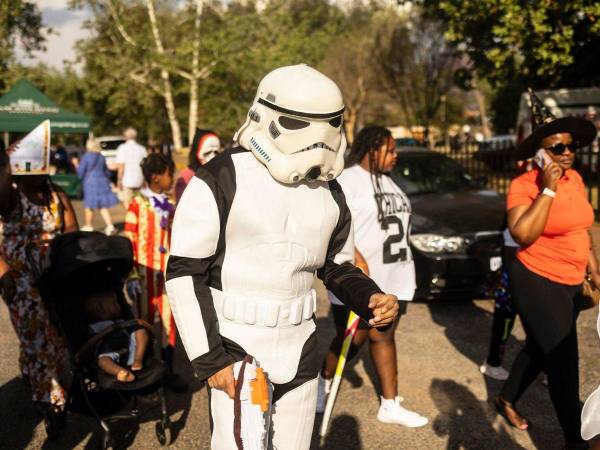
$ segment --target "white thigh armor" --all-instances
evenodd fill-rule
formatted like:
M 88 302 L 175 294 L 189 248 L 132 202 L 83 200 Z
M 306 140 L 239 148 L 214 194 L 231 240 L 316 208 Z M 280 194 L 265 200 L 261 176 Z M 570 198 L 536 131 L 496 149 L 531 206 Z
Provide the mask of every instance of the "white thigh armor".
M 271 424 L 267 448 L 271 450 L 308 450 L 310 446 L 316 408 L 317 379 L 315 378 L 299 386 L 286 394 L 274 404 L 271 419 Z M 234 400 L 230 399 L 224 392 L 214 389 L 210 389 L 211 416 L 213 424 L 211 443 L 212 450 L 233 450 L 238 449 L 233 431 L 234 426 Z

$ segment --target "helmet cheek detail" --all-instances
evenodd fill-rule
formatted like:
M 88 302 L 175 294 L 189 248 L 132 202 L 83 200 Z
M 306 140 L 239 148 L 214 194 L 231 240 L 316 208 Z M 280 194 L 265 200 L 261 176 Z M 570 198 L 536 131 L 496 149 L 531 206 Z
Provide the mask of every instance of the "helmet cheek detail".
M 270 125 L 269 126 L 269 132 L 272 139 L 274 140 L 281 135 L 281 133 L 277 127 L 277 126 L 274 121 L 271 121 Z

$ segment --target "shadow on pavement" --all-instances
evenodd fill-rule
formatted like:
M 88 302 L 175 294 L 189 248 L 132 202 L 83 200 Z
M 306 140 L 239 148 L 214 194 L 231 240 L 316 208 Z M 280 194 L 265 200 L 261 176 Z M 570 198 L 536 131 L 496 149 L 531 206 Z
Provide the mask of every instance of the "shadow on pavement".
M 484 362 L 488 354 L 492 323 L 492 313 L 479 308 L 472 300 L 460 301 L 435 301 L 427 303 L 433 321 L 444 328 L 445 335 L 450 343 L 462 354 L 474 363 L 477 368 Z M 507 351 L 502 365 L 508 370 L 512 365 L 514 356 L 524 343 L 511 335 L 506 345 Z M 495 397 L 502 388 L 503 382 L 484 376 L 476 369 L 473 373 L 473 377 L 480 377 L 485 384 L 488 399 Z
M 489 420 L 488 407 L 487 402 L 480 402 L 468 388 L 451 380 L 433 379 L 430 388 L 430 394 L 439 413 L 432 422 L 432 427 L 437 436 L 448 436 L 446 449 L 451 450 L 463 449 L 467 450 L 494 449 L 520 449 L 524 448 L 513 441 L 505 430 L 501 429 L 499 433 L 495 430 Z
M 329 425 L 327 434 L 323 442 L 320 442 L 319 431 L 321 424 L 323 415 L 319 414 L 316 418 L 313 430 L 310 450 L 335 450 L 339 449 L 350 450 L 362 450 L 363 448 L 358 432 L 358 422 L 355 417 L 348 415 L 341 415 L 334 417 Z
M 473 301 L 460 301 L 432 301 L 427 304 L 433 321 L 444 328 L 444 332 L 450 343 L 462 354 L 478 366 L 482 364 L 487 356 L 492 320 L 492 314 L 477 307 Z M 507 346 L 514 345 L 510 340 Z
M 22 449 L 27 447 L 33 435 L 35 429 L 42 420 L 42 414 L 33 408 L 29 390 L 20 378 L 14 378 L 0 387 L 0 422 L 2 425 L 0 428 L 0 441 L 3 448 L 9 448 Z
M 20 378 L 14 378 L 0 387 L 0 433 L 0 448 L 15 449 L 27 449 L 35 433 L 43 433 L 45 439 L 45 431 L 42 424 L 44 415 L 32 405 L 30 391 Z M 42 448 L 48 450 L 59 450 L 74 448 L 87 440 L 84 449 L 97 449 L 100 444 L 99 438 L 102 434 L 98 422 L 90 416 L 70 412 L 67 416 L 66 424 L 57 439 L 50 441 L 45 441 Z M 172 441 L 175 442 L 181 431 L 185 426 L 188 418 L 194 393 L 202 388 L 203 384 L 193 377 L 191 367 L 182 348 L 177 348 L 175 357 L 179 372 L 191 387 L 184 393 L 175 393 L 166 389 L 167 404 L 172 423 Z M 115 441 L 115 449 L 128 448 L 134 444 L 139 428 L 134 422 L 123 422 L 111 424 Z M 160 415 L 160 410 L 156 409 L 143 418 L 142 423 L 158 421 Z M 159 442 L 155 441 L 153 447 L 160 447 Z M 180 412 L 179 418 L 174 417 Z

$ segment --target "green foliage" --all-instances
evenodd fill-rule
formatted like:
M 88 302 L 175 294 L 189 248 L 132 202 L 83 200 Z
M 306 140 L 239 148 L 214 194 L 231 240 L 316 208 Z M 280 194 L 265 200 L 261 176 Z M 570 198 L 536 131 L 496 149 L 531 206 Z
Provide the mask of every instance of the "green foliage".
M 451 87 L 460 77 L 454 75 L 457 69 L 463 68 L 454 51 L 444 40 L 436 23 L 417 15 L 412 24 L 393 9 L 386 9 L 375 2 L 343 11 L 328 0 L 271 0 L 262 11 L 249 1 L 205 2 L 200 24 L 199 68 L 206 75 L 198 80 L 198 127 L 214 129 L 227 143 L 244 120 L 261 78 L 272 69 L 283 65 L 306 63 L 319 68 L 338 82 L 347 104 L 347 124 L 360 127 L 368 123 L 378 123 L 388 125 L 441 124 L 461 119 L 464 94 Z M 98 135 L 118 133 L 128 125 L 136 126 L 142 139 L 152 137 L 164 141 L 173 141 L 162 91 L 161 69 L 169 72 L 177 117 L 186 137 L 190 97 L 190 77 L 194 52 L 195 2 L 175 0 L 154 0 L 158 26 L 165 52 L 157 52 L 145 0 L 71 0 L 71 7 L 88 7 L 93 14 L 85 26 L 91 34 L 76 45 L 81 71 L 68 67 L 62 72 L 43 66 L 27 68 L 12 64 L 10 72 L 4 79 L 9 86 L 21 77 L 28 78 L 62 106 L 91 116 L 94 134 Z M 462 82 L 468 89 L 470 73 L 463 70 Z M 443 96 L 447 99 L 441 113 L 440 103 Z
M 505 131 L 514 126 L 517 111 L 518 95 L 528 87 L 536 89 L 586 87 L 600 84 L 600 73 L 596 68 L 600 45 L 600 3 L 596 0 L 580 0 L 560 1 L 544 0 L 536 2 L 529 0 L 422 0 L 422 4 L 430 16 L 442 20 L 446 25 L 446 38 L 467 54 L 479 76 L 488 80 L 495 89 L 493 102 L 495 127 L 499 131 Z
M 108 11 L 101 6 L 96 6 L 94 17 L 87 25 L 93 32 L 92 37 L 79 42 L 77 46 L 77 53 L 83 64 L 83 73 L 81 82 L 85 90 L 85 106 L 84 111 L 92 116 L 93 129 L 96 135 L 118 133 L 127 126 L 133 126 L 140 131 L 142 139 L 149 136 L 169 140 L 170 132 L 163 101 L 152 90 L 131 79 L 130 74 L 144 69 L 145 58 L 154 52 L 150 39 L 145 8 L 139 3 L 128 9 L 127 14 L 123 16 L 126 20 L 123 24 L 138 44 L 135 46 L 122 44 Z M 158 78 L 157 74 L 150 72 L 148 76 L 153 82 Z M 166 14 L 160 18 L 168 23 L 169 18 Z
M 597 59 L 600 42 L 600 3 L 595 0 L 549 1 L 534 2 L 527 0 L 425 0 L 424 4 L 430 14 L 442 19 L 447 25 L 446 37 L 451 41 L 465 48 L 479 73 L 495 83 L 503 84 L 504 80 L 511 79 L 516 75 L 525 83 L 537 87 L 557 87 L 586 86 L 600 82 L 600 75 L 592 63 Z
M 13 65 L 5 74 L 5 79 L 6 87 L 0 90 L 0 95 L 2 95 L 21 79 L 26 79 L 37 87 L 51 99 L 61 106 L 74 112 L 81 112 L 85 107 L 85 99 L 86 91 L 81 78 L 77 74 L 72 67 L 67 66 L 64 70 L 60 71 L 42 64 L 34 67 L 28 67 L 20 65 Z
M 265 74 L 279 66 L 302 63 L 315 66 L 322 60 L 331 42 L 344 29 L 344 19 L 340 11 L 321 0 L 298 0 L 294 1 L 278 0 L 269 3 L 267 9 L 260 13 L 252 8 L 231 8 L 224 12 L 218 26 L 205 24 L 207 31 L 203 35 L 202 42 L 214 51 L 220 48 L 220 53 L 228 57 L 220 57 L 210 77 L 200 83 L 200 124 L 213 129 L 228 140 L 244 120 L 255 94 L 258 83 Z
M 0 3 L 0 90 L 6 86 L 5 78 L 5 72 L 13 61 L 15 45 L 19 42 L 26 53 L 43 48 L 44 39 L 41 14 L 34 2 L 19 0 L 2 0 Z
M 120 25 L 134 44 L 127 42 L 117 28 L 110 10 L 102 2 L 78 0 L 72 6 L 88 5 L 95 14 L 88 25 L 93 31 L 93 36 L 81 42 L 78 47 L 78 55 L 84 63 L 83 81 L 89 89 L 86 98 L 86 111 L 94 116 L 94 130 L 116 130 L 129 123 L 155 137 L 167 138 L 170 133 L 162 99 L 151 86 L 161 88 L 160 69 L 166 68 L 171 74 L 177 112 L 180 123 L 186 123 L 189 98 L 189 81 L 178 74 L 191 71 L 195 11 L 192 3 L 185 8 L 178 7 L 174 1 L 155 2 L 159 26 L 165 49 L 165 55 L 159 55 L 156 51 L 144 3 L 137 1 L 113 1 Z M 243 121 L 254 96 L 258 82 L 268 72 L 278 66 L 303 62 L 314 66 L 323 58 L 329 43 L 343 30 L 345 21 L 343 14 L 325 0 L 273 0 L 263 12 L 258 12 L 252 3 L 229 3 L 227 9 L 215 2 L 203 9 L 200 33 L 200 68 L 210 67 L 210 74 L 199 82 L 199 126 L 213 129 L 227 141 Z M 147 84 L 134 81 L 132 77 L 143 78 Z
M 455 73 L 464 67 L 464 62 L 455 49 L 446 43 L 441 28 L 437 22 L 426 18 L 416 9 L 411 16 L 388 15 L 379 28 L 376 39 L 377 61 L 381 81 L 388 94 L 398 102 L 406 120 L 406 123 L 427 126 L 433 124 L 438 116 L 443 97 L 448 96 L 455 83 Z

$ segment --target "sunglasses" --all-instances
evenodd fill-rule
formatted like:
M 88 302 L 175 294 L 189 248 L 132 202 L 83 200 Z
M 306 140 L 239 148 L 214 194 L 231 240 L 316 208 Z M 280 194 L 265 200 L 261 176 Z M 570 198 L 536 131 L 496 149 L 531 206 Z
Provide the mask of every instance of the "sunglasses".
M 578 147 L 577 147 L 576 143 L 573 142 L 568 144 L 558 143 L 544 149 L 555 155 L 561 155 L 566 151 L 564 150 L 568 149 L 572 152 L 576 151 Z

